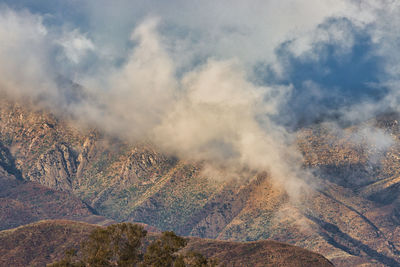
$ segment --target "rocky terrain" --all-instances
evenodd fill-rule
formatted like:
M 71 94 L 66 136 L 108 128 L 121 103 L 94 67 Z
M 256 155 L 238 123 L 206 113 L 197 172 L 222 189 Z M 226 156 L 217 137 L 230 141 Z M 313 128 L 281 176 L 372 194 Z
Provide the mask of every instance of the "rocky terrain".
M 37 223 L 19 227 L 15 229 L 0 231 L 0 266 L 43 266 L 58 260 L 63 257 L 66 249 L 73 248 L 79 248 L 80 244 L 96 226 L 90 224 L 67 221 L 42 221 Z M 209 257 L 217 257 L 220 263 L 226 266 L 304 266 L 317 267 L 333 266 L 330 262 L 320 255 L 300 248 L 285 244 L 272 241 L 264 241 L 247 243 L 229 242 L 225 241 L 207 240 L 196 238 L 190 238 L 187 246 L 184 250 L 193 250 L 198 251 Z M 150 233 L 147 238 L 152 238 L 155 234 Z
M 396 114 L 388 114 L 368 123 L 380 128 L 395 140 L 387 149 L 372 147 L 364 140 L 352 142 L 358 127 L 347 128 L 340 131 L 325 123 L 298 130 L 298 146 L 304 157 L 304 167 L 316 174 L 316 180 L 307 184 L 295 201 L 288 196 L 285 190 L 264 173 L 238 181 L 215 181 L 201 175 L 201 164 L 189 162 L 159 152 L 149 143 L 129 144 L 115 137 L 105 135 L 89 127 L 75 128 L 68 118 L 57 117 L 46 112 L 2 98 L 0 102 L 0 163 L 8 180 L 12 187 L 29 187 L 38 192 L 51 192 L 59 198 L 72 199 L 63 203 L 55 201 L 57 208 L 45 207 L 47 214 L 39 212 L 26 221 L 14 217 L 11 207 L 22 207 L 21 201 L 40 206 L 45 200 L 23 197 L 9 189 L 0 192 L 6 200 L 1 202 L 3 216 L 10 221 L 3 224 L 3 229 L 46 218 L 66 218 L 99 215 L 117 221 L 131 221 L 144 223 L 162 230 L 174 230 L 177 234 L 232 241 L 253 241 L 267 239 L 290 243 L 322 254 L 338 266 L 398 266 L 400 262 L 400 212 L 398 208 L 400 157 L 399 127 Z M 34 196 L 46 194 L 30 193 Z

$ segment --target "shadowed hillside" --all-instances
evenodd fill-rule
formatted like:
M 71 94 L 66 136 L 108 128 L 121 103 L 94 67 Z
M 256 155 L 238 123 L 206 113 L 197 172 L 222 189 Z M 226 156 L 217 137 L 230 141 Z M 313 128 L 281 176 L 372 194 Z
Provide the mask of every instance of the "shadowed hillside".
M 7 173 L 0 167 L 0 230 L 12 228 L 29 223 L 46 219 L 68 219 L 100 224 L 110 224 L 112 220 L 94 214 L 93 210 L 76 197 L 66 192 L 62 192 L 51 189 L 34 182 L 22 181 Z

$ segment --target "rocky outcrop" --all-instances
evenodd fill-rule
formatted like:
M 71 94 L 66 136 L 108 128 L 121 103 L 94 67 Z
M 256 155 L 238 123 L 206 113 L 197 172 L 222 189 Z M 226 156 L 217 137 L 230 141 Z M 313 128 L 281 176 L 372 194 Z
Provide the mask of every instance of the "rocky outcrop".
M 21 179 L 22 177 L 20 170 L 17 169 L 14 159 L 10 152 L 8 148 L 1 143 L 0 144 L 0 168 L 1 168 L 9 174 L 13 175 L 18 178 Z
M 121 182 L 127 184 L 142 184 L 140 185 L 150 184 L 154 183 L 157 179 L 159 174 L 163 172 L 163 170 L 159 168 L 169 163 L 172 167 L 176 161 L 176 160 L 172 158 L 170 159 L 148 147 L 135 147 L 129 153 L 126 160 L 123 162 L 120 173 Z
M 32 168 L 28 173 L 28 179 L 32 181 L 36 181 L 46 186 L 59 190 L 72 190 L 72 181 L 76 176 L 77 167 L 76 166 L 76 159 L 72 152 L 70 148 L 64 144 L 54 144 L 49 150 L 42 154 Z

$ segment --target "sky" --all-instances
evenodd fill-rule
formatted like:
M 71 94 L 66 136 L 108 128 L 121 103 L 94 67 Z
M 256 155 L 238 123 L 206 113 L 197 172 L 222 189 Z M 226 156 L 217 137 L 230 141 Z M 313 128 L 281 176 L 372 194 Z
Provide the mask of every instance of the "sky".
M 245 169 L 266 170 L 278 177 L 299 176 L 300 167 L 292 162 L 301 162 L 301 156 L 291 148 L 295 130 L 319 121 L 334 121 L 343 126 L 367 120 L 383 112 L 398 111 L 399 92 L 398 88 L 400 53 L 400 2 L 387 0 L 307 0 L 191 1 L 175 0 L 167 1 L 87 0 L 49 1 L 0 0 L 0 89 L 15 98 L 29 98 L 40 106 L 76 118 L 78 123 L 94 125 L 112 134 L 116 134 L 133 141 L 149 140 L 165 151 L 189 159 L 212 162 L 212 169 L 234 169 L 233 174 Z

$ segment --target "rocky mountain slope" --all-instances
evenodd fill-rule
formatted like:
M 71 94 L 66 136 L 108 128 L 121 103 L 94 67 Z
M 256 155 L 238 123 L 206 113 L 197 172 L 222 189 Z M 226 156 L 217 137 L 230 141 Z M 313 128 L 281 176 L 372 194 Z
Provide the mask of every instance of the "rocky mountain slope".
M 78 198 L 100 215 L 119 221 L 132 221 L 145 223 L 163 230 L 172 230 L 181 235 L 189 235 L 224 240 L 249 241 L 269 239 L 290 243 L 322 254 L 338 266 L 398 266 L 400 262 L 400 214 L 397 203 L 399 185 L 400 155 L 399 128 L 396 114 L 386 115 L 371 123 L 393 137 L 394 142 L 385 151 L 372 147 L 365 141 L 353 142 L 354 133 L 358 129 L 353 127 L 339 132 L 328 125 L 318 125 L 298 131 L 298 146 L 305 158 L 304 167 L 315 173 L 318 178 L 304 186 L 296 201 L 291 200 L 285 190 L 264 173 L 238 181 L 215 181 L 201 175 L 201 164 L 191 163 L 159 152 L 150 144 L 129 144 L 115 137 L 107 136 L 96 130 L 78 130 L 66 118 L 60 119 L 46 112 L 2 98 L 0 108 L 0 142 L 3 149 L 0 159 L 1 165 L 7 172 L 25 181 L 34 182 Z
M 44 221 L 20 227 L 15 229 L 0 231 L 0 266 L 43 266 L 46 264 L 51 263 L 63 257 L 66 249 L 73 248 L 78 248 L 80 244 L 96 226 L 88 224 L 69 221 Z M 229 242 L 225 241 L 207 240 L 196 238 L 190 238 L 187 246 L 184 250 L 194 250 L 210 257 L 218 257 L 220 263 L 226 266 L 302 266 L 317 267 L 333 266 L 330 262 L 320 255 L 300 248 L 285 244 L 272 241 L 264 241 L 247 243 Z M 157 234 L 149 234 L 149 238 Z

